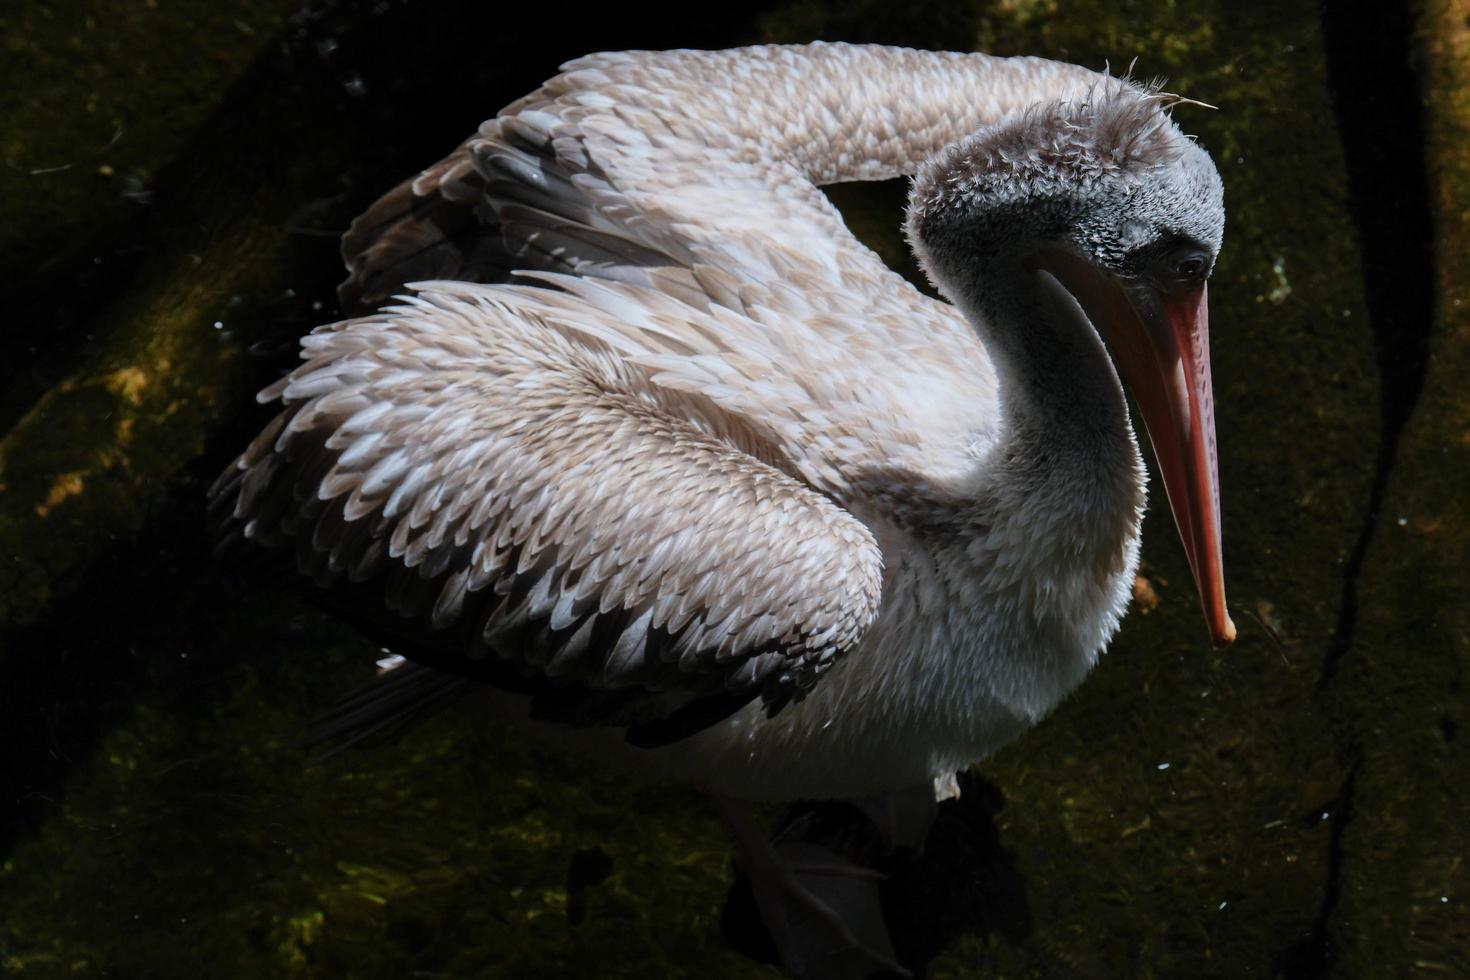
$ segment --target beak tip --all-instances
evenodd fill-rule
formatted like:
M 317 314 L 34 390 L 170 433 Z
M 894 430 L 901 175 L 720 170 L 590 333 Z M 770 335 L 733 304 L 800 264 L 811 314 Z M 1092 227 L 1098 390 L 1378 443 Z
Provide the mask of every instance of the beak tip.
M 1223 623 L 1218 627 L 1212 630 L 1214 645 L 1221 648 L 1229 646 L 1235 642 L 1237 635 L 1236 627 L 1227 613 L 1223 618 Z

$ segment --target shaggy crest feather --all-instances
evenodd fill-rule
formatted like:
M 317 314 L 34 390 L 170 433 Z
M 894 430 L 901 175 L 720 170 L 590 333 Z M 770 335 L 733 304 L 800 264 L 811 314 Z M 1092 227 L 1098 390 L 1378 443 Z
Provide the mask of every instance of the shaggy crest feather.
M 1065 189 L 1119 176 L 1137 181 L 1178 164 L 1187 142 L 1165 111 L 1179 99 L 1164 93 L 1156 85 L 1140 86 L 1128 78 L 1100 77 L 1080 97 L 1035 104 L 1013 117 L 956 142 L 925 163 L 915 176 L 916 192 L 910 207 L 920 212 L 943 206 L 966 204 L 993 190 L 1022 187 L 1035 182 L 1060 183 Z

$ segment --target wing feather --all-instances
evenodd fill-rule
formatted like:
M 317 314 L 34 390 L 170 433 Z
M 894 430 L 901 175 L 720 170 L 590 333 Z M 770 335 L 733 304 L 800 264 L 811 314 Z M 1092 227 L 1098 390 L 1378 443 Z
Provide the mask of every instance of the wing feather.
M 683 413 L 680 399 L 651 385 L 645 373 L 596 340 L 546 324 L 545 288 L 429 286 L 416 299 L 372 317 L 331 326 L 311 335 L 301 368 L 271 390 L 285 407 L 221 481 L 216 492 L 230 522 L 259 545 L 295 550 L 299 568 L 331 593 L 352 593 L 354 582 L 374 579 L 365 605 L 383 603 L 407 619 L 399 626 L 453 659 L 493 658 L 537 682 L 628 694 L 602 703 L 615 719 L 705 718 L 711 711 L 683 711 L 695 701 L 761 698 L 772 712 L 806 693 L 876 616 L 881 590 L 881 555 L 866 525 L 771 461 L 781 457 L 753 431 L 695 399 Z M 553 308 L 565 312 L 568 296 L 560 293 Z M 597 714 L 580 702 L 582 721 Z

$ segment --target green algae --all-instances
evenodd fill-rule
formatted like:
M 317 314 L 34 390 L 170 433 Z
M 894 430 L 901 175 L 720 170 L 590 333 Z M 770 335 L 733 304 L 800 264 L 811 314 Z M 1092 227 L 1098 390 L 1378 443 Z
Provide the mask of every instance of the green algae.
M 314 655 L 273 660 L 261 668 L 196 683 L 189 696 L 139 704 L 103 738 L 40 835 L 0 869 L 4 967 L 10 975 L 209 976 L 601 976 L 679 976 L 693 962 L 720 976 L 760 975 L 724 944 L 714 926 L 731 871 L 723 831 L 705 805 L 687 790 L 632 788 L 467 714 L 450 714 L 388 748 L 316 766 L 289 744 L 324 692 L 361 684 L 374 652 L 324 618 L 278 597 L 254 598 L 232 609 L 222 582 L 211 582 L 161 609 L 156 643 L 166 651 L 181 622 L 191 622 L 189 647 L 221 651 L 267 639 Z M 574 882 L 569 869 L 589 847 L 605 855 L 605 876 Z M 568 891 L 579 891 L 582 913 L 575 923 L 568 914 Z M 269 613 L 285 624 L 268 631 L 250 625 Z M 28 916 L 12 904 L 17 898 L 48 913 Z M 151 671 L 165 689 L 170 667 Z
M 1405 431 L 1360 582 L 1361 615 L 1352 645 L 1326 691 L 1354 764 L 1353 819 L 1343 830 L 1341 885 L 1328 928 L 1345 975 L 1365 975 L 1394 962 L 1426 975 L 1470 975 L 1470 870 L 1464 863 L 1470 848 L 1470 787 L 1463 739 L 1470 728 L 1470 615 L 1464 599 L 1470 591 L 1470 500 L 1463 487 L 1470 468 L 1470 404 L 1464 382 L 1470 375 L 1470 256 L 1466 250 L 1470 194 L 1470 6 L 1459 0 L 1436 0 L 1422 4 L 1419 55 L 1428 109 L 1428 170 L 1434 202 L 1437 305 L 1430 363 L 1420 404 Z
M 1463 705 L 1464 624 L 1450 614 L 1463 573 L 1463 519 L 1452 490 L 1424 496 L 1463 473 L 1464 408 L 1449 400 L 1460 361 L 1441 366 L 1431 414 L 1401 463 L 1418 466 L 1389 500 L 1410 522 L 1382 537 L 1363 574 L 1366 615 L 1331 699 L 1316 690 L 1342 608 L 1342 565 L 1365 518 L 1376 448 L 1379 387 L 1314 4 L 1003 1 L 897 7 L 790 3 L 730 43 L 841 38 L 1048 56 L 1168 77 L 1168 88 L 1221 107 L 1178 111 L 1221 165 L 1231 217 L 1211 296 L 1229 589 L 1243 638 L 1230 652 L 1209 651 L 1175 531 L 1162 507 L 1148 518 L 1144 552 L 1158 607 L 1134 616 L 1083 690 L 1035 731 L 978 769 L 985 781 L 949 808 L 920 865 L 892 885 L 899 947 L 922 950 L 929 977 L 1295 976 L 1341 875 L 1332 935 L 1346 975 L 1404 974 L 1415 961 L 1457 967 L 1450 944 L 1464 939 L 1463 902 L 1440 903 L 1464 879 L 1450 822 L 1463 801 Z M 731 874 L 723 832 L 693 792 L 634 784 L 528 742 L 465 710 L 434 721 L 397 744 L 314 767 L 289 743 L 307 719 L 366 677 L 375 652 L 296 600 L 192 574 L 202 556 L 186 547 L 151 574 L 147 615 L 99 647 L 140 661 L 121 706 L 67 774 L 64 794 L 0 864 L 0 970 L 19 976 L 771 976 L 727 946 L 716 924 Z M 193 141 L 181 169 L 225 168 L 156 218 L 139 278 L 105 313 L 109 328 L 0 443 L 0 543 L 24 560 L 0 568 L 0 621 L 64 638 L 60 651 L 7 643 L 3 656 L 83 657 L 84 644 L 48 623 L 85 605 L 113 541 L 147 534 L 160 508 L 201 489 L 191 469 L 213 441 L 242 442 L 229 426 L 259 374 L 241 361 L 242 340 L 211 325 L 267 315 L 284 290 L 331 282 L 321 248 L 282 229 L 366 141 L 327 100 L 265 71 L 242 101 L 257 134 L 285 104 L 301 116 L 275 172 Z M 897 228 L 903 186 L 832 189 L 855 231 L 912 275 Z M 1359 803 L 1336 868 L 1330 829 L 1351 766 L 1334 733 L 1347 723 L 1360 728 Z M 1000 897 L 970 894 L 966 880 L 992 875 L 1021 883 Z M 994 826 L 1002 857 L 980 855 L 979 828 Z M 1410 644 L 1434 670 L 1408 670 L 1402 658 Z M 200 676 L 180 667 L 181 652 L 213 665 Z M 92 206 L 81 193 L 54 213 Z
M 68 337 L 57 311 L 71 308 L 123 264 L 118 237 L 152 210 L 159 175 L 184 152 L 190 140 L 275 38 L 298 4 L 292 0 L 234 0 L 182 10 L 152 0 L 61 1 L 10 5 L 0 13 L 0 201 L 4 201 L 4 220 L 0 220 L 0 267 L 27 289 L 14 289 L 7 305 L 10 326 L 0 338 L 0 418 L 7 424 L 57 380 L 68 357 Z M 82 274 L 67 271 L 82 264 Z
M 295 88 L 287 78 L 249 110 L 194 133 L 196 141 L 176 164 L 209 176 L 187 182 L 160 213 L 150 215 L 138 233 L 141 253 L 129 289 L 101 308 L 93 344 L 68 355 L 68 372 L 24 411 L 0 441 L 0 539 L 24 559 L 0 567 L 0 623 L 19 627 L 33 622 L 56 596 L 68 594 L 87 567 L 138 532 L 184 466 L 198 457 L 225 411 L 249 398 L 251 381 L 238 362 L 242 344 L 231 328 L 239 317 L 261 316 L 313 259 L 311 243 L 290 231 L 290 216 L 301 209 L 300 193 L 342 166 L 342 148 L 329 127 L 315 125 L 320 147 L 263 166 L 220 145 L 222 130 L 238 141 L 281 132 L 274 110 Z M 39 227 L 52 224 L 45 209 L 23 217 Z M 191 109 L 196 115 L 219 101 L 218 94 Z M 235 193 L 218 194 L 221 184 L 239 188 Z M 165 31 L 156 41 L 167 45 L 171 36 Z M 68 206 L 89 206 L 79 198 Z
M 10 6 L 0 18 L 4 55 L 0 65 L 0 198 L 6 201 L 6 222 L 0 226 L 0 267 L 29 271 L 133 216 L 143 206 L 159 169 L 178 155 L 192 131 L 217 108 L 222 97 L 299 4 L 282 0 L 244 0 L 196 6 L 184 17 L 153 0 L 65 1 Z

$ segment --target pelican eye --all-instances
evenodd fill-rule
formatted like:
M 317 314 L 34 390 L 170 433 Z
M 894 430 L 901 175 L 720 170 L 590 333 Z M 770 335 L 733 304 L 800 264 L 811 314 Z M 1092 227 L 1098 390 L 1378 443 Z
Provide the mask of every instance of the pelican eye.
M 1173 274 L 1181 281 L 1198 281 L 1204 279 L 1209 270 L 1208 257 L 1195 251 L 1174 257 L 1172 264 Z

